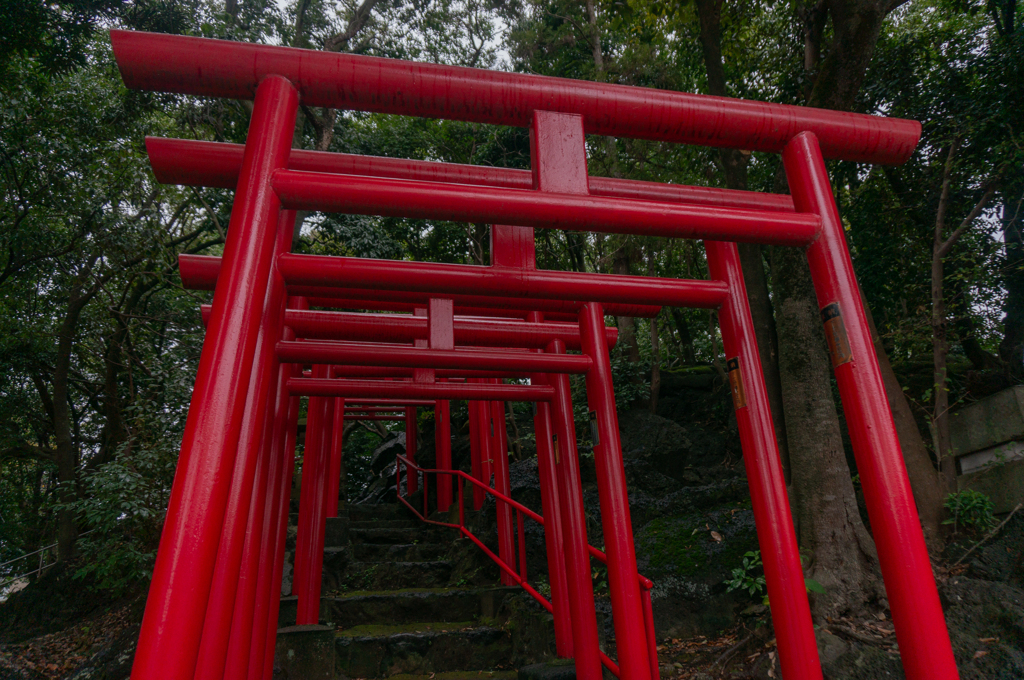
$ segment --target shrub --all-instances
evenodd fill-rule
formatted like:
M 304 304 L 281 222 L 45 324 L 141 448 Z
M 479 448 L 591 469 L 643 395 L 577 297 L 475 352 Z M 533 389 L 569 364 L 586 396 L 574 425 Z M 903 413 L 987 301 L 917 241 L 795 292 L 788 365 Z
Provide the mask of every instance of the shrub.
M 947 496 L 944 505 L 951 515 L 943 524 L 952 525 L 954 533 L 958 532 L 961 527 L 972 532 L 984 532 L 995 526 L 996 522 L 993 512 L 994 505 L 986 494 L 969 489 L 956 493 L 952 493 Z

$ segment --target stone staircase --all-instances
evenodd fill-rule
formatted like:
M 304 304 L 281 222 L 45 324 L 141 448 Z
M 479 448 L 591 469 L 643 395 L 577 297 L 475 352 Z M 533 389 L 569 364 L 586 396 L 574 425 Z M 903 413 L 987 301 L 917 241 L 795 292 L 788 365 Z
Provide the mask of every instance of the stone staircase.
M 333 628 L 334 678 L 399 678 L 406 680 L 416 676 L 438 680 L 510 680 L 517 675 L 512 669 L 513 647 L 511 636 L 494 621 L 503 600 L 516 588 L 451 585 L 452 565 L 444 558 L 456 533 L 450 530 L 434 530 L 424 523 L 400 516 L 398 505 L 347 505 L 349 519 L 329 520 L 325 553 L 320 620 Z M 295 621 L 295 599 L 283 598 L 280 625 L 291 626 Z

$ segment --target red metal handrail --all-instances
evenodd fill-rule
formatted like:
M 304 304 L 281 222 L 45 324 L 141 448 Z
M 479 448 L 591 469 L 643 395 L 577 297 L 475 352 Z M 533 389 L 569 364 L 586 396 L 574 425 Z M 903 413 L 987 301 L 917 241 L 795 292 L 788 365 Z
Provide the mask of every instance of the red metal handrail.
M 461 470 L 425 469 L 402 455 L 396 455 L 396 497 L 423 522 L 459 530 L 462 535 L 472 541 L 514 581 L 549 612 L 553 613 L 553 604 L 527 582 L 523 514 L 544 527 L 545 521 L 541 515 Z M 468 481 L 500 501 L 508 504 L 516 510 L 519 553 L 519 569 L 518 573 L 491 550 L 465 526 L 464 493 L 462 484 L 457 484 L 459 516 L 459 524 L 429 519 L 429 497 L 428 474 L 455 476 Z M 638 574 L 641 593 L 646 637 L 648 642 L 651 680 L 660 680 L 650 592 L 654 585 L 650 579 Z M 403 463 L 408 477 L 410 469 L 415 473 L 423 473 L 423 513 L 419 511 L 400 494 Z M 621 677 L 618 665 L 603 652 L 599 650 L 601 663 L 616 677 Z M 607 565 L 606 554 L 594 547 L 587 545 L 591 556 Z

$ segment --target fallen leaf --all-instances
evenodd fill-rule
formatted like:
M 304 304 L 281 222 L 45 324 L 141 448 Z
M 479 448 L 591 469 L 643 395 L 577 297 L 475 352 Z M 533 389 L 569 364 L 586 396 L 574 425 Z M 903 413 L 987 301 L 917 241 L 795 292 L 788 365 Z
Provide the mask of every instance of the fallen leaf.
M 979 650 L 974 654 L 973 658 L 976 659 L 986 656 L 989 652 L 985 650 Z
M 715 531 L 710 531 L 712 539 L 716 542 L 722 542 L 723 538 L 722 535 Z
M 993 642 L 996 642 L 1000 639 L 997 637 L 988 637 L 984 638 L 980 638 L 979 640 L 981 643 L 985 643 L 985 644 Z

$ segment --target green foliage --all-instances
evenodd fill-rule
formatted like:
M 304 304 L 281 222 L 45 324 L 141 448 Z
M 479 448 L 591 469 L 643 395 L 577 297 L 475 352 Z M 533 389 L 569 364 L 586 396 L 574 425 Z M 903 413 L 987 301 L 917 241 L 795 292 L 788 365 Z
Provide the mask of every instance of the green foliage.
M 743 555 L 741 566 L 732 569 L 732 578 L 725 581 L 728 593 L 737 590 L 746 591 L 751 597 L 764 593 L 766 589 L 765 577 L 763 571 L 763 565 L 761 559 L 760 551 L 748 551 Z
M 746 552 L 743 556 L 741 566 L 732 569 L 732 578 L 725 581 L 728 593 L 737 590 L 746 591 L 751 597 L 764 595 L 762 602 L 766 605 L 770 605 L 766 590 L 767 590 L 760 550 Z M 817 580 L 804 577 L 806 593 L 824 594 L 827 590 Z
M 959 492 L 949 494 L 946 498 L 944 505 L 951 515 L 943 524 L 952 525 L 955 533 L 962 529 L 970 532 L 980 533 L 990 529 L 997 523 L 993 513 L 994 506 L 988 496 L 969 488 Z
M 99 588 L 116 594 L 122 594 L 146 583 L 151 574 L 175 468 L 181 432 L 176 429 L 178 424 L 161 413 L 145 415 L 147 436 L 131 440 L 120 448 L 114 460 L 99 467 L 83 478 L 84 493 L 68 506 L 75 512 L 87 534 L 80 539 L 79 547 L 84 563 L 76 573 L 76 577 L 92 576 L 91 580 Z

